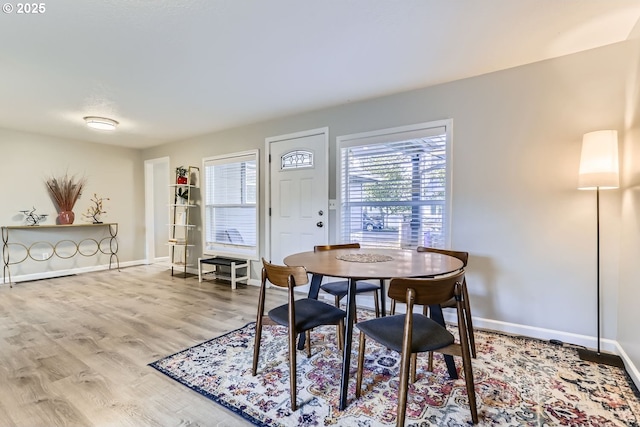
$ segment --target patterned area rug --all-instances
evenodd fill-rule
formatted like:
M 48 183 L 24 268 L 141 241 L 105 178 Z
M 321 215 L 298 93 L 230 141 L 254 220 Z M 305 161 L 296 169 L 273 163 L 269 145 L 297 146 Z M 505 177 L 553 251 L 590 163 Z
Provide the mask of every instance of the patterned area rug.
M 242 328 L 150 364 L 154 368 L 238 414 L 257 426 L 349 426 L 370 427 L 395 425 L 399 361 L 398 355 L 368 340 L 362 398 L 355 400 L 355 379 L 358 331 L 354 331 L 354 352 L 352 357 L 349 405 L 344 412 L 338 410 L 341 358 L 335 343 L 335 327 L 320 327 L 312 333 L 312 357 L 307 360 L 305 352 L 298 352 L 298 399 L 301 406 L 296 412 L 290 411 L 286 329 L 278 326 L 265 326 L 257 377 L 251 375 L 252 354 L 255 325 L 251 323 Z M 583 362 L 579 359 L 575 350 L 532 339 L 508 336 L 478 330 L 475 337 L 479 358 L 472 360 L 481 426 L 640 426 L 640 401 L 637 390 L 623 369 Z M 407 426 L 466 426 L 471 424 L 464 379 L 449 380 L 443 358 L 436 354 L 433 372 L 426 371 L 426 355 L 418 359 L 418 380 L 410 386 L 407 409 Z M 460 359 L 455 360 L 460 371 Z

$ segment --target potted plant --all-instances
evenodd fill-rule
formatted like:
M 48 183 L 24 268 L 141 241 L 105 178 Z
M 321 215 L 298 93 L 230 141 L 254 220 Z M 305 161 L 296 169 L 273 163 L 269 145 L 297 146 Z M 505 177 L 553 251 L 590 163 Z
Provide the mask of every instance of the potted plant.
M 188 192 L 189 192 L 188 188 L 178 188 L 176 192 L 177 200 L 178 204 L 187 204 L 188 198 Z
M 183 167 L 184 166 L 180 166 L 176 168 L 177 182 L 177 184 L 187 184 L 188 182 L 187 174 L 189 170 Z

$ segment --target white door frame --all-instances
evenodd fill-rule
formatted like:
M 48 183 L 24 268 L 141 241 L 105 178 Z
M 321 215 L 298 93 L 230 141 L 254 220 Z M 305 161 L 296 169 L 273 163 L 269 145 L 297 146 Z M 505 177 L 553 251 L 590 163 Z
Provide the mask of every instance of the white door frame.
M 264 258 L 270 261 L 271 243 L 271 224 L 269 212 L 271 207 L 271 202 L 270 179 L 271 171 L 269 163 L 269 159 L 271 155 L 271 144 L 279 141 L 316 135 L 320 134 L 324 135 L 324 146 L 326 162 L 324 166 L 327 183 L 327 190 L 329 186 L 329 127 L 323 127 L 289 134 L 266 138 L 265 141 L 265 156 L 264 160 L 265 182 L 265 193 L 264 213 L 265 247 Z M 326 221 L 327 235 L 329 235 L 329 216 L 327 211 Z M 329 196 L 328 193 L 326 196 L 328 201 Z
M 158 205 L 166 206 L 169 200 L 156 200 L 154 189 L 158 186 L 163 186 L 168 188 L 169 178 L 167 175 L 167 181 L 163 182 L 155 182 L 155 169 L 159 167 L 165 168 L 168 172 L 171 158 L 167 157 L 145 160 L 144 164 L 145 178 L 145 252 L 146 264 L 150 264 L 154 263 L 156 259 L 155 248 L 156 243 L 155 238 L 155 228 L 156 222 L 155 213 Z

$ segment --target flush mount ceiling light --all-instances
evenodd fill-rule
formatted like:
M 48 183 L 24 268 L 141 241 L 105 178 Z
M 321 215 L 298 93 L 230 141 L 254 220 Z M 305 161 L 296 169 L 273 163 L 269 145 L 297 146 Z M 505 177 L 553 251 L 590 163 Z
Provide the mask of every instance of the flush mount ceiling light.
M 87 126 L 94 129 L 109 131 L 115 130 L 115 129 L 119 123 L 112 119 L 101 117 L 92 116 L 83 117 Z

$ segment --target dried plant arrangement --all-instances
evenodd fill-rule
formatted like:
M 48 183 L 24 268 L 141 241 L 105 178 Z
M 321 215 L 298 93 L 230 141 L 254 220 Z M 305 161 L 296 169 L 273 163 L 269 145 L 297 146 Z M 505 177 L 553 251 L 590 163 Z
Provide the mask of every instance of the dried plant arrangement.
M 60 215 L 58 218 L 59 222 L 63 224 L 73 224 L 73 215 L 72 211 L 75 204 L 81 195 L 85 185 L 86 185 L 86 178 L 78 178 L 65 174 L 64 176 L 59 178 L 53 177 L 47 179 L 46 184 L 51 196 L 58 208 Z M 63 218 L 62 214 L 69 212 L 71 217 L 72 218 Z

